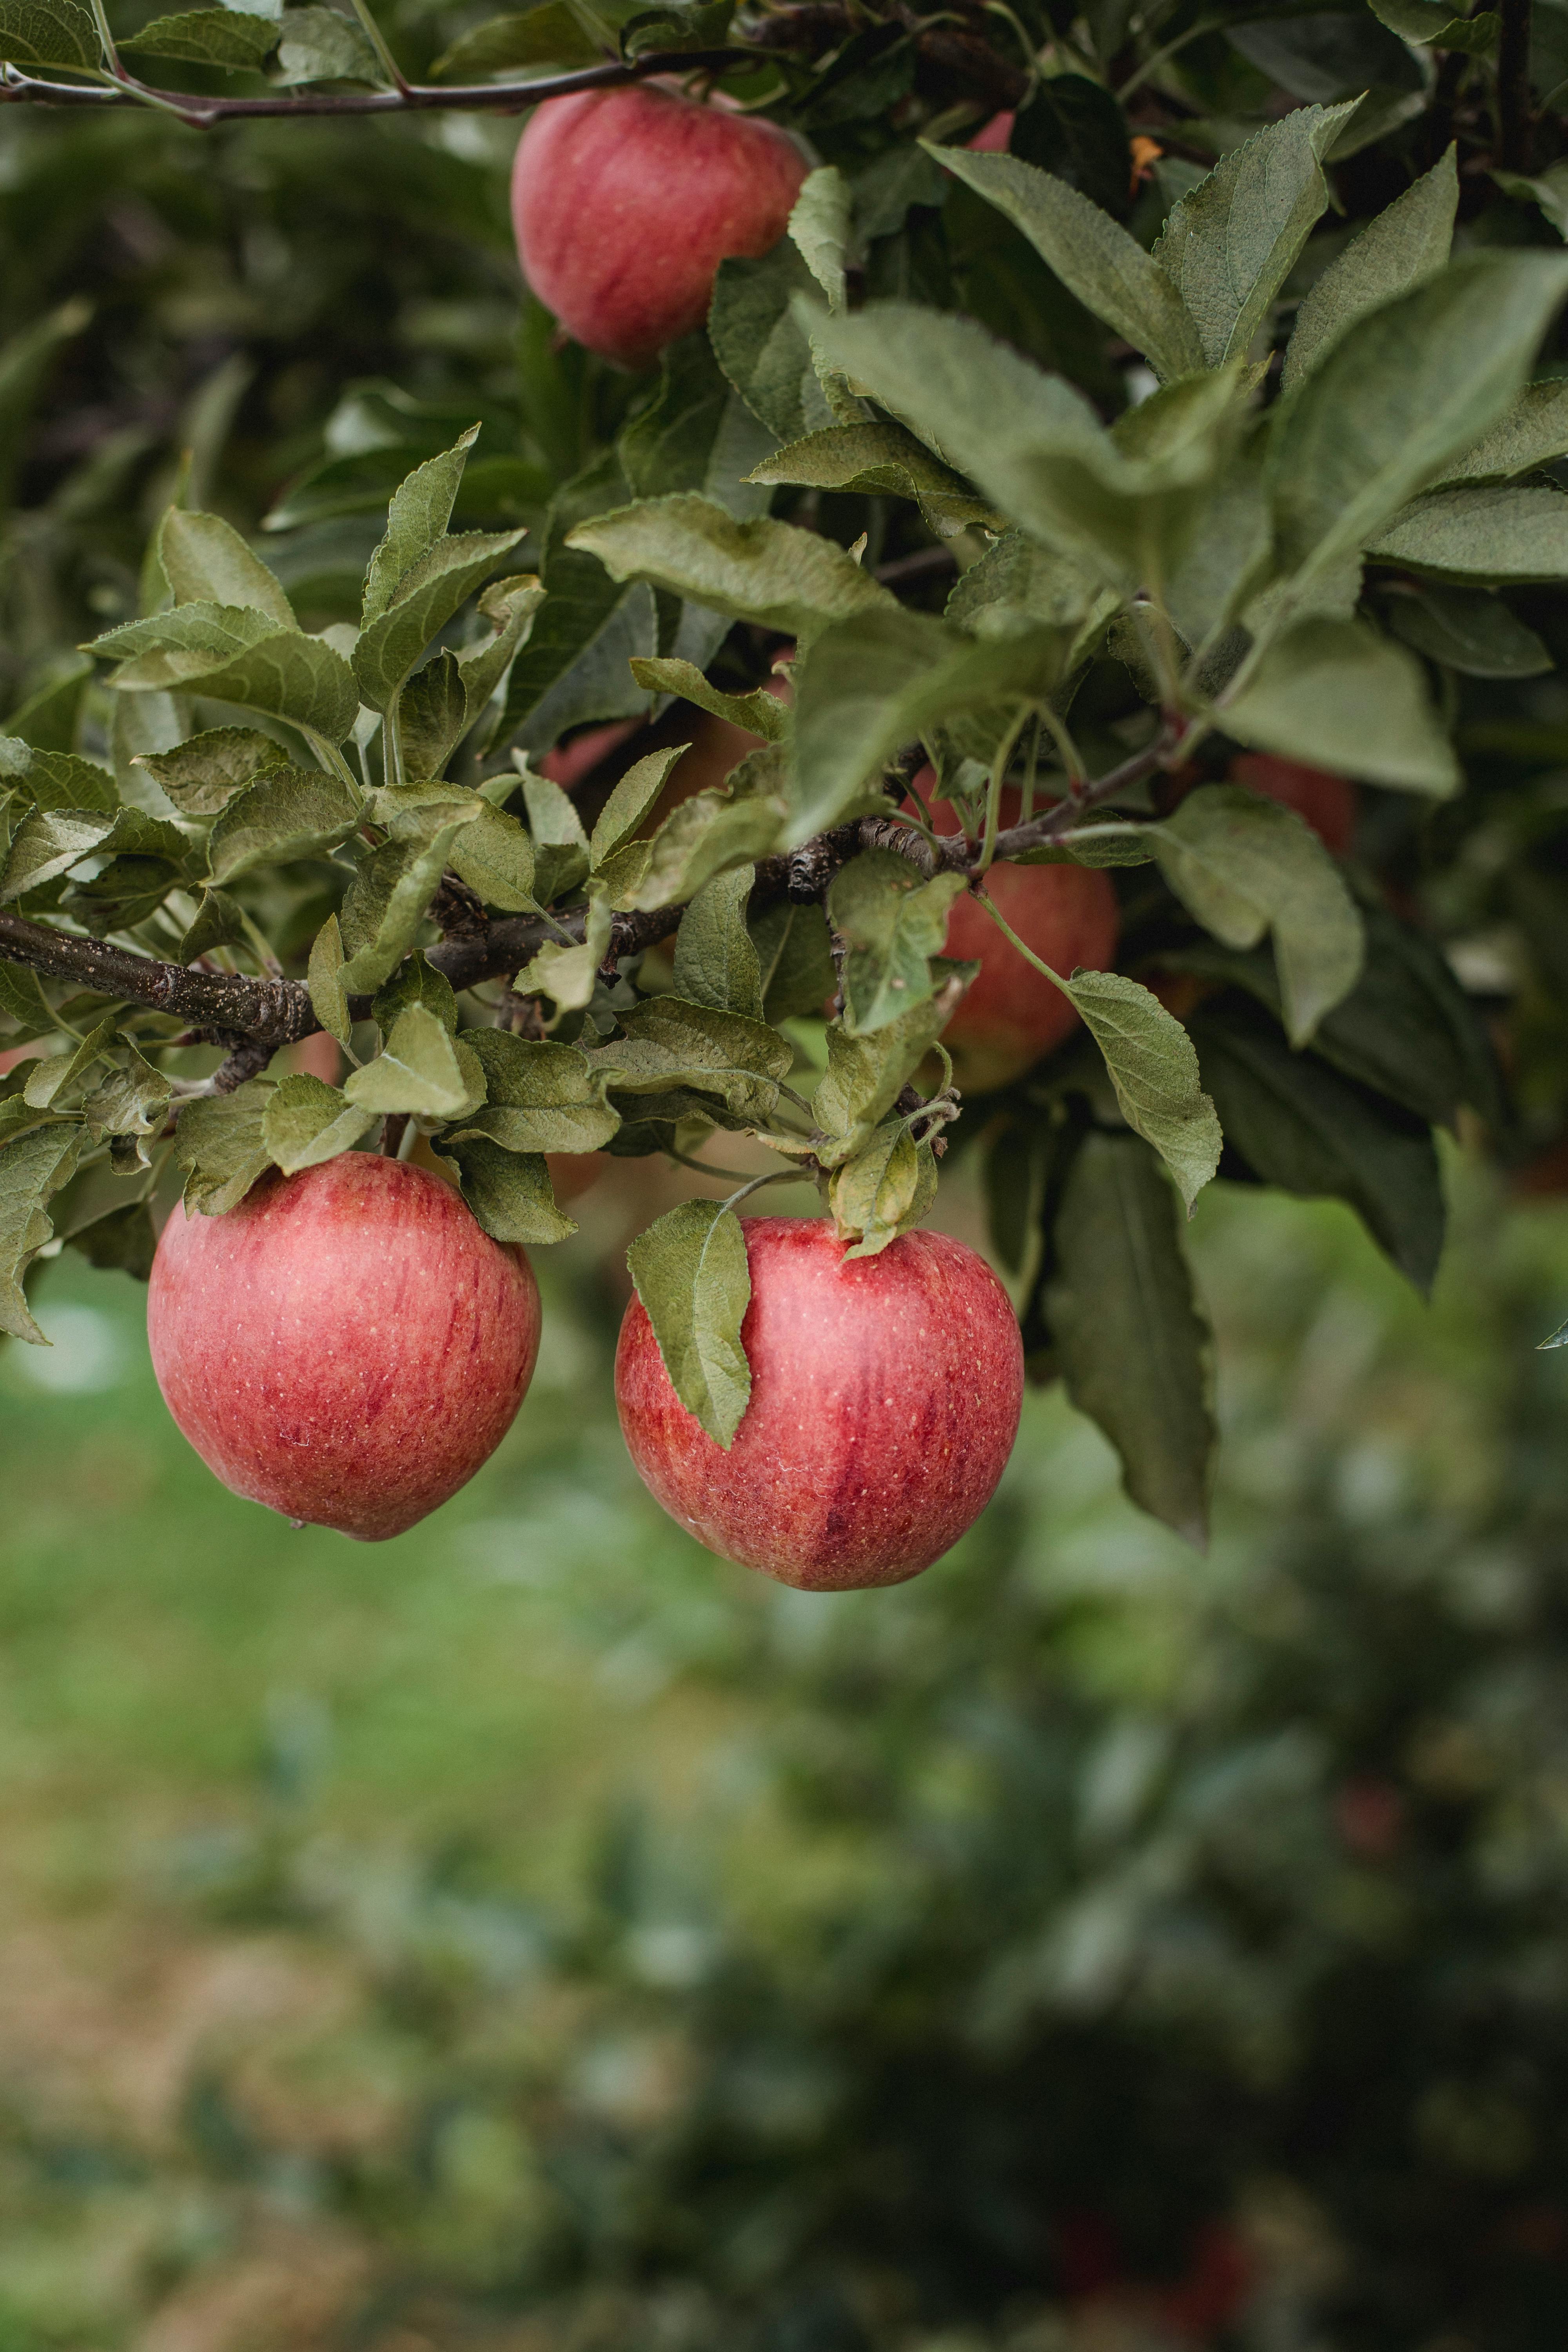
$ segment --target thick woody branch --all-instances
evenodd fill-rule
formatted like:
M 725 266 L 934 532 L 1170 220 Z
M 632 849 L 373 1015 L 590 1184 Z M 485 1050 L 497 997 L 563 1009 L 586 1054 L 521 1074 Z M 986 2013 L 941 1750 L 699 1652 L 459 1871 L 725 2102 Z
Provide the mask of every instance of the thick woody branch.
M 163 962 L 110 944 L 58 930 L 0 909 L 0 957 L 110 999 L 139 1003 L 178 1019 L 231 1048 L 232 1085 L 255 1073 L 278 1047 L 313 1034 L 320 1026 L 303 982 L 256 978 Z M 822 900 L 840 869 L 865 848 L 889 849 L 906 857 L 927 877 L 939 871 L 980 872 L 973 845 L 960 833 L 931 842 L 905 820 L 890 815 L 868 817 L 817 836 L 795 851 L 763 859 L 757 866 L 752 903 L 759 908 L 785 898 L 801 904 Z M 467 893 L 454 898 L 462 924 L 426 953 L 458 992 L 517 973 L 552 939 L 584 936 L 582 910 L 545 919 L 523 916 L 478 921 Z M 1012 859 L 1069 833 L 1086 813 L 1171 761 L 1178 746 L 1173 733 L 1166 730 L 1144 750 L 1033 820 L 998 834 L 994 855 Z M 637 956 L 678 929 L 685 907 L 675 905 L 616 915 L 606 956 L 609 964 Z M 369 996 L 350 1000 L 354 1019 L 369 1018 Z

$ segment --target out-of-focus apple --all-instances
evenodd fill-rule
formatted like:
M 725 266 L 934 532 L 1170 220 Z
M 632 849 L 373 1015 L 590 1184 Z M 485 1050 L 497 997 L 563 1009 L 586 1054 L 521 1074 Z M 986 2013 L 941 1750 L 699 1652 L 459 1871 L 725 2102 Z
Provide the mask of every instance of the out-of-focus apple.
M 159 1244 L 149 1288 L 148 1329 L 154 1370 L 174 1422 L 224 1485 L 289 1517 L 373 1541 L 403 1532 L 447 1499 L 481 1466 L 510 1425 L 531 1379 L 540 1338 L 540 1297 L 525 1255 L 488 1237 L 457 1193 L 421 1171 L 372 1153 L 353 1151 L 292 1177 L 265 1176 L 233 1211 L 210 1218 L 174 1208 Z
M 800 149 L 777 127 L 647 84 L 583 92 L 545 100 L 532 115 L 517 150 L 512 180 L 512 213 L 521 265 L 530 287 L 573 336 L 588 348 L 628 366 L 647 365 L 671 341 L 704 322 L 719 263 L 727 257 L 761 256 L 782 236 L 808 167 Z
M 1345 856 L 1352 846 L 1357 818 L 1357 796 L 1354 785 L 1342 775 L 1268 754 L 1243 753 L 1231 761 L 1229 779 L 1296 812 L 1313 829 L 1334 856 Z
M 852 1260 L 828 1221 L 783 1217 L 742 1220 L 752 1293 L 741 1334 L 752 1373 L 752 1396 L 731 1448 L 724 1450 L 679 1402 L 640 1299 L 628 1303 L 618 1345 L 615 1384 L 622 1428 L 636 1468 L 662 1507 L 712 1550 L 801 1589 L 832 1591 L 902 1582 L 941 1557 L 976 1518 L 994 1490 L 1018 1430 L 1024 1363 L 1017 1323 L 1003 1286 L 977 1253 L 943 1234 L 907 1233 L 873 1258 Z
M 1005 939 L 972 895 L 957 898 L 950 915 L 944 951 L 949 957 L 981 960 L 982 969 L 943 1032 L 942 1042 L 953 1058 L 955 1078 L 965 1091 L 985 1092 L 1007 1083 L 1063 1041 L 1079 1021 L 1073 1005 Z M 1000 862 L 987 875 L 985 887 L 1000 914 L 1026 945 L 1065 979 L 1077 968 L 1108 969 L 1114 961 L 1119 931 L 1119 908 L 1114 888 L 1105 872 L 1070 865 L 1026 866 Z M 929 766 L 915 780 L 941 833 L 957 832 L 960 820 L 949 803 L 931 801 L 936 779 Z M 1011 790 L 1004 794 L 1001 816 L 1004 826 L 1019 821 L 1021 795 Z
M 285 1048 L 284 1063 L 288 1073 L 310 1076 L 330 1086 L 340 1086 L 342 1076 L 342 1055 L 336 1039 L 324 1031 L 317 1031 Z
M 1009 110 L 997 112 L 980 127 L 965 143 L 968 151 L 982 152 L 1007 152 L 1016 120 L 1016 110 Z

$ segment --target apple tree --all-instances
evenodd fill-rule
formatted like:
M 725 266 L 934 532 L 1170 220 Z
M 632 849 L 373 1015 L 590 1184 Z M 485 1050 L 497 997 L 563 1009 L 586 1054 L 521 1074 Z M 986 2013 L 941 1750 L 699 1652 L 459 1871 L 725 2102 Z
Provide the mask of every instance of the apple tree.
M 0 1002 L 18 1058 L 0 1091 L 1 1323 L 37 1340 L 24 1277 L 58 1245 L 144 1276 L 172 1203 L 214 1219 L 350 1151 L 432 1154 L 496 1244 L 539 1247 L 568 1234 L 550 1156 L 601 1152 L 692 1161 L 717 1133 L 766 1148 L 773 1171 L 666 1214 L 633 1246 L 633 1276 L 674 1400 L 706 1444 L 732 1447 L 760 1373 L 742 1337 L 755 1274 L 736 1208 L 763 1182 L 816 1183 L 834 1242 L 868 1280 L 930 1212 L 944 1160 L 982 1159 L 996 1256 L 1015 1280 L 1025 1359 L 1105 1429 L 1140 1505 L 1201 1541 L 1214 1438 L 1209 1337 L 1182 1244 L 1184 1216 L 1215 1178 L 1344 1201 L 1414 1285 L 1429 1287 L 1443 1249 L 1442 1129 L 1546 1183 L 1568 1129 L 1563 695 L 1552 674 L 1568 639 L 1567 161 L 1568 17 L 1544 2 L 1472 13 L 1416 0 L 1331 8 L 1043 0 L 921 20 L 896 8 L 571 0 L 448 26 L 413 79 L 369 10 L 200 8 L 120 29 L 77 0 L 0 0 L 7 102 L 172 115 L 197 168 L 202 132 L 280 114 L 297 142 L 322 134 L 305 116 L 528 112 L 512 188 L 528 292 L 511 387 L 462 410 L 380 384 L 346 387 L 321 450 L 250 530 L 176 484 L 126 608 L 18 695 L 1 737 Z M 347 514 L 380 530 L 349 615 L 284 584 L 296 536 Z M 337 1042 L 340 1084 L 274 1061 L 317 1031 Z M 37 334 L 13 373 L 37 385 L 49 353 Z

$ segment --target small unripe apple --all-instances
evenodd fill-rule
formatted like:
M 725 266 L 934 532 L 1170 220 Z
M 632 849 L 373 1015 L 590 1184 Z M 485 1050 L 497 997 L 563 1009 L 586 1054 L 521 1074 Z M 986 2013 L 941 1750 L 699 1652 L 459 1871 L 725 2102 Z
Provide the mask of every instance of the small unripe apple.
M 727 257 L 762 256 L 782 236 L 808 167 L 798 147 L 772 123 L 694 101 L 672 90 L 644 85 L 552 98 L 535 109 L 517 149 L 511 190 L 513 221 L 521 268 L 531 289 L 580 343 L 626 366 L 647 365 L 669 343 L 704 323 L 719 263 Z
M 974 1520 L 993 1495 L 1018 1430 L 1024 1357 L 1016 1317 L 1002 1285 L 975 1251 L 941 1233 L 906 1233 L 874 1257 L 852 1260 L 828 1221 L 777 1217 L 742 1220 L 752 1292 L 741 1333 L 752 1377 L 750 1401 L 728 1451 L 709 1435 L 676 1396 L 641 1300 L 630 1300 L 618 1341 L 615 1382 L 621 1425 L 635 1466 L 662 1507 L 712 1550 L 800 1589 L 829 1591 L 900 1583 L 942 1556 Z
M 1062 1042 L 1079 1023 L 1074 1006 L 1007 941 L 971 894 L 953 902 L 943 950 L 949 957 L 981 961 L 982 968 L 944 1031 L 942 1041 L 952 1056 L 956 1080 L 965 1091 L 984 1092 L 1008 1083 Z M 1010 928 L 1044 961 L 1066 979 L 1076 968 L 1108 969 L 1114 963 L 1120 920 L 1117 895 L 1106 872 L 1070 865 L 1026 866 L 999 862 L 987 874 L 985 890 Z M 915 780 L 941 834 L 957 832 L 960 820 L 950 803 L 931 800 L 936 779 L 929 766 Z M 1011 789 L 1004 793 L 1000 820 L 1005 826 L 1019 821 L 1022 797 Z
M 1235 758 L 1229 769 L 1230 780 L 1295 811 L 1315 831 L 1333 856 L 1345 856 L 1352 846 L 1357 818 L 1357 794 L 1353 783 L 1341 775 L 1268 754 L 1247 753 Z
M 370 1152 L 351 1151 L 292 1177 L 265 1176 L 234 1210 L 210 1217 L 174 1209 L 161 1238 L 149 1286 L 148 1329 L 153 1365 L 166 1404 L 180 1429 L 224 1485 L 290 1517 L 374 1541 L 403 1532 L 450 1497 L 487 1459 L 511 1423 L 531 1376 L 541 1331 L 538 1291 L 526 1256 L 489 1238 L 456 1192 L 422 1171 Z

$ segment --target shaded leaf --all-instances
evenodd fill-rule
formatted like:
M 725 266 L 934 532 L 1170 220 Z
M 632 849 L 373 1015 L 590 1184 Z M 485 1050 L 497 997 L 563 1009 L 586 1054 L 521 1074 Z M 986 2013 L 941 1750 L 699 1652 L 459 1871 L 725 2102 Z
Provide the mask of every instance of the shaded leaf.
M 665 1369 L 682 1404 L 723 1448 L 731 1445 L 751 1397 L 751 1375 L 742 1339 L 742 1323 L 752 1295 L 743 1227 L 734 1213 L 716 1202 L 690 1201 L 666 1213 L 631 1244 L 626 1260 L 639 1298 L 648 1317 Z
M 525 1040 L 501 1029 L 462 1032 L 462 1042 L 474 1053 L 484 1072 L 487 1089 L 485 1107 L 464 1121 L 463 1133 L 480 1133 L 513 1151 L 584 1153 L 601 1149 L 616 1132 L 619 1118 L 605 1100 L 604 1084 L 579 1046 L 546 1041 Z
M 952 537 L 970 524 L 997 522 L 989 501 L 976 496 L 963 478 L 941 463 L 903 425 L 874 421 L 830 426 L 773 453 L 755 467 L 748 478 L 760 484 L 795 484 L 829 489 L 892 494 L 917 501 L 927 523 L 939 536 Z
M 378 1113 L 352 1104 L 342 1091 L 311 1076 L 301 1074 L 286 1077 L 274 1091 L 263 1110 L 262 1139 L 271 1160 L 287 1175 L 322 1163 L 353 1146 L 374 1124 Z
M 1051 1268 L 1042 1301 L 1069 1396 L 1100 1427 L 1119 1454 L 1128 1496 L 1200 1549 L 1207 1546 L 1209 1487 L 1216 1434 L 1210 1399 L 1210 1334 L 1196 1305 L 1171 1184 L 1148 1150 L 1135 1137 L 1090 1132 L 1073 1160 L 1051 1232 Z
M 764 1017 L 759 959 L 745 923 L 746 908 L 754 879 L 754 868 L 747 864 L 714 877 L 696 893 L 687 908 L 676 938 L 673 979 L 675 994 L 686 1001 L 739 1013 L 761 1024 Z
M 936 1195 L 937 1182 L 935 1160 L 929 1142 L 915 1143 L 902 1120 L 888 1120 L 877 1128 L 865 1149 L 836 1170 L 829 1186 L 829 1204 L 839 1237 L 856 1242 L 846 1254 L 847 1258 L 873 1257 L 925 1215 Z
M 174 1150 L 174 1160 L 186 1177 L 184 1198 L 187 1213 L 219 1214 L 235 1206 L 272 1164 L 264 1139 L 263 1120 L 274 1087 L 266 1079 L 254 1079 L 226 1095 L 187 1102 L 181 1110 Z
M 1300 622 L 1275 643 L 1238 694 L 1222 698 L 1223 726 L 1240 742 L 1333 772 L 1402 789 L 1444 796 L 1457 789 L 1460 775 L 1454 752 L 1427 698 L 1425 675 L 1415 657 L 1359 622 L 1311 619 Z
M 595 554 L 616 581 L 640 580 L 742 618 L 806 640 L 834 620 L 872 606 L 897 607 L 891 594 L 863 571 L 843 549 L 819 536 L 766 518 L 739 522 L 715 502 L 692 493 L 649 500 L 595 518 L 571 531 L 566 544 Z
M 286 767 L 267 769 L 230 802 L 214 824 L 208 844 L 211 880 L 220 885 L 261 866 L 323 854 L 345 841 L 361 819 L 362 806 L 358 794 L 345 782 L 323 772 Z
M 1289 1037 L 1298 1046 L 1308 1040 L 1324 1015 L 1353 988 L 1362 970 L 1365 940 L 1360 915 L 1340 872 L 1318 836 L 1294 812 L 1238 785 L 1205 786 L 1190 795 L 1166 822 L 1149 830 L 1148 841 L 1168 881 L 1194 915 L 1226 945 L 1249 949 L 1271 929 Z
M 1142 353 L 1157 375 L 1166 382 L 1201 369 L 1205 362 L 1195 322 L 1176 288 L 1125 228 L 1066 182 L 1014 156 L 945 147 L 934 150 L 944 167 L 1012 221 L 1079 300 Z
M 482 1133 L 468 1129 L 442 1137 L 434 1148 L 457 1169 L 464 1199 L 483 1230 L 502 1245 L 547 1245 L 569 1237 L 578 1227 L 556 1207 L 546 1161 L 539 1155 L 504 1148 Z
M 188 816 L 213 816 L 224 808 L 236 793 L 268 768 L 289 766 L 287 751 L 271 738 L 254 730 L 227 726 L 201 733 L 170 751 L 140 753 L 131 764 L 147 770 L 180 813 Z
M 9 1140 L 0 1151 L 0 1330 L 35 1344 L 48 1344 L 29 1311 L 22 1287 L 22 1276 L 34 1257 L 51 1239 L 53 1229 L 47 1204 L 73 1175 L 86 1138 L 82 1129 L 48 1126 Z
M 759 1021 L 669 995 L 649 999 L 621 1016 L 625 1035 L 593 1052 L 588 1058 L 595 1076 L 617 1093 L 645 1094 L 685 1087 L 717 1097 L 734 1111 L 765 1119 L 777 1099 L 777 1087 L 793 1068 L 794 1054 L 790 1042 Z
M 688 901 L 714 876 L 732 866 L 752 864 L 778 847 L 786 805 L 777 794 L 763 794 L 735 798 L 705 792 L 679 805 L 656 834 L 636 879 L 616 894 L 616 903 L 630 909 L 648 909 Z
M 978 965 L 949 962 L 939 968 L 937 992 L 893 1023 L 868 1035 L 854 1035 L 837 1020 L 826 1025 L 827 1066 L 812 1100 L 822 1139 L 815 1148 L 823 1166 L 835 1168 L 861 1152 L 956 1008 Z
M 1543 675 L 1554 667 L 1552 656 L 1542 640 L 1511 613 L 1500 598 L 1482 589 L 1439 585 L 1436 582 L 1389 597 L 1385 609 L 1388 624 L 1399 637 L 1426 657 L 1468 675 L 1490 677 L 1526 677 Z
M 362 699 L 372 709 L 389 711 L 406 677 L 424 651 L 499 562 L 524 535 L 521 530 L 499 533 L 470 533 L 444 538 L 398 578 L 393 602 L 363 627 L 354 648 L 353 664 Z
M 450 812 L 433 812 L 431 829 L 424 835 L 389 842 L 364 859 L 338 915 L 347 959 L 341 979 L 349 993 L 374 991 L 384 982 L 415 942 L 462 827 L 478 814 L 470 804 Z
M 1438 163 L 1364 227 L 1321 275 L 1300 305 L 1285 358 L 1280 389 L 1289 391 L 1326 357 L 1352 323 L 1384 302 L 1438 276 L 1448 260 L 1458 194 L 1457 151 L 1451 144 Z
M 1501 485 L 1436 490 L 1411 502 L 1368 544 L 1369 558 L 1447 580 L 1485 584 L 1520 584 L 1568 578 L 1568 497 L 1555 488 Z
M 296 615 L 279 579 L 233 527 L 217 516 L 170 506 L 163 514 L 157 536 L 157 554 L 176 606 L 195 602 L 258 611 L 282 629 L 298 629 Z M 226 9 L 191 11 L 192 16 L 226 16 L 232 24 L 260 21 L 238 16 Z
M 968 886 L 964 875 L 945 873 L 924 882 L 908 860 L 890 851 L 871 850 L 850 860 L 834 878 L 827 899 L 829 921 L 848 946 L 843 970 L 845 1026 L 853 1033 L 864 1035 L 887 1025 L 930 995 L 936 984 L 929 960 L 942 954 L 952 905 Z
M 757 954 L 764 1018 L 774 1025 L 790 1018 L 816 1014 L 835 992 L 836 982 L 830 937 L 823 910 L 818 904 L 796 904 L 785 899 L 751 918 L 748 927 Z

